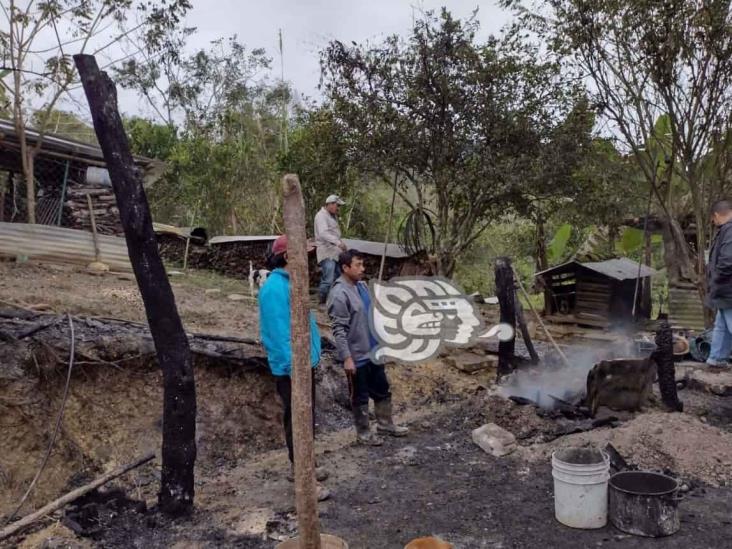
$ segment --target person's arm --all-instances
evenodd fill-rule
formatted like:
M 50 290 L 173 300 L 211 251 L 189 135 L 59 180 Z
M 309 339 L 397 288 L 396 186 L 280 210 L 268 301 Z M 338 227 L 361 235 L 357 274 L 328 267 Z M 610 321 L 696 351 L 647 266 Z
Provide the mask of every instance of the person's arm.
M 315 233 L 317 238 L 330 244 L 342 248 L 340 249 L 345 249 L 345 245 L 340 238 L 340 236 L 336 234 L 329 228 L 327 219 L 325 216 L 330 214 L 321 211 L 316 215 L 314 224 L 315 226 Z
M 328 314 L 331 321 L 333 335 L 335 340 L 336 350 L 339 361 L 343 362 L 345 370 L 350 373 L 355 373 L 355 364 L 352 358 L 348 343 L 348 336 L 350 329 L 350 310 L 347 298 L 344 294 L 339 292 L 331 295 L 328 305 Z

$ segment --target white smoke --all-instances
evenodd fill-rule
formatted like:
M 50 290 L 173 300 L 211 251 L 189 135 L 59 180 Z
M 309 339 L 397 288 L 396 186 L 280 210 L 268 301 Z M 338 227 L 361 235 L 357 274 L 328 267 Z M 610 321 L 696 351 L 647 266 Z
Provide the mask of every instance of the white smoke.
M 576 346 L 564 351 L 569 363 L 568 367 L 559 357 L 547 357 L 537 366 L 516 371 L 504 379 L 499 390 L 500 394 L 505 397 L 513 396 L 526 398 L 536 403 L 543 408 L 552 409 L 557 403 L 554 397 L 573 403 L 586 394 L 587 375 L 594 365 L 603 360 L 635 357 L 636 353 L 634 344 L 630 340 L 622 343 L 600 343 L 594 347 Z

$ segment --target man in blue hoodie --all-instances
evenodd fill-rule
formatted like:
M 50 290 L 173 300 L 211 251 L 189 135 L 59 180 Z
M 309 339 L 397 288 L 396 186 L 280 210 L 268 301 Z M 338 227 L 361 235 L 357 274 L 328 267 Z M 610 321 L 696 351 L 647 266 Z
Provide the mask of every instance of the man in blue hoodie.
M 259 292 L 260 336 L 267 354 L 268 364 L 276 382 L 276 388 L 284 407 L 283 422 L 291 469 L 288 479 L 293 481 L 294 452 L 293 447 L 291 393 L 291 364 L 292 360 L 290 310 L 290 275 L 287 264 L 287 237 L 283 234 L 274 241 L 268 267 L 273 270 Z M 310 312 L 311 361 L 313 374 L 320 361 L 321 340 L 314 317 Z M 319 466 L 316 470 L 317 481 L 325 480 L 329 475 Z M 315 414 L 315 380 L 313 375 L 312 383 L 313 425 Z M 318 491 L 319 501 L 329 497 L 327 490 L 319 486 Z

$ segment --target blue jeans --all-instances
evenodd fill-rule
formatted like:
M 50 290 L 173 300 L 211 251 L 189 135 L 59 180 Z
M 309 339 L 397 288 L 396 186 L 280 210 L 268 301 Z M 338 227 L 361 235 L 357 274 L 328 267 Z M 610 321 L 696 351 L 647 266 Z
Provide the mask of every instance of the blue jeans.
M 333 259 L 324 259 L 319 264 L 321 272 L 319 290 L 320 302 L 325 303 L 329 292 L 334 282 L 341 274 L 339 264 Z
M 720 309 L 717 311 L 712 334 L 712 340 L 710 354 L 707 363 L 712 365 L 717 364 L 726 364 L 732 350 L 732 309 Z

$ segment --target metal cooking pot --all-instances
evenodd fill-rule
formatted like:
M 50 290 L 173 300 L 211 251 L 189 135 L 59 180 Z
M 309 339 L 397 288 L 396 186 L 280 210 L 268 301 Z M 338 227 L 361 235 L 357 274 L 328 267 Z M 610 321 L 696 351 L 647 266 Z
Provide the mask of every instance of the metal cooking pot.
M 675 479 L 659 473 L 636 471 L 625 471 L 613 475 L 609 481 L 609 518 L 612 524 L 621 531 L 631 534 L 649 537 L 661 537 L 675 534 L 680 528 L 678 512 L 678 502 L 682 499 L 677 495 L 679 484 Z

